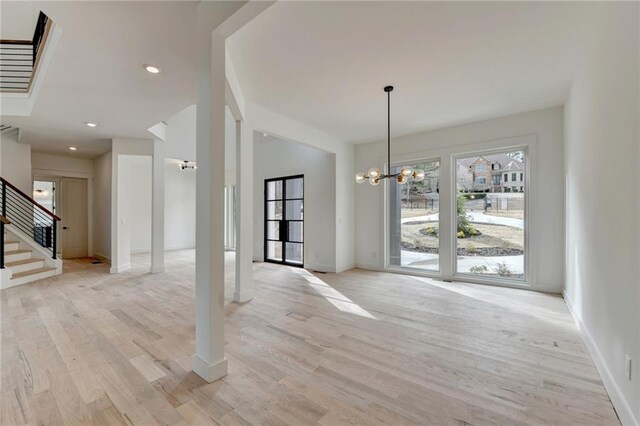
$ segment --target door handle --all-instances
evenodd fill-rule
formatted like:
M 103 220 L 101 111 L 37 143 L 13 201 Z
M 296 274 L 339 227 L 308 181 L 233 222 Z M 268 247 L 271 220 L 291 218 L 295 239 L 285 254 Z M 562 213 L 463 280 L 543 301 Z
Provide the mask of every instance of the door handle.
M 66 226 L 62 226 L 64 227 L 61 229 L 65 230 L 69 230 L 70 228 Z

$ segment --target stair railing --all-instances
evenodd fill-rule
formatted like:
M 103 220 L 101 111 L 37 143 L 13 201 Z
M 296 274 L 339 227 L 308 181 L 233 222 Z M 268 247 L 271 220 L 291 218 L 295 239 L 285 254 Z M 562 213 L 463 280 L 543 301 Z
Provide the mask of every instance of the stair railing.
M 4 258 L 4 245 L 5 241 L 4 236 L 4 226 L 10 224 L 10 222 L 5 216 L 1 215 L 0 216 L 0 269 L 4 269 L 5 265 Z
M 41 56 L 43 51 L 42 47 L 46 42 L 51 26 L 51 20 L 40 10 L 33 36 L 31 40 L 22 40 L 0 39 L 0 91 L 5 92 L 29 92 Z
M 10 221 L 12 225 L 25 234 L 41 246 L 51 252 L 51 257 L 56 260 L 57 244 L 57 222 L 61 221 L 60 217 L 53 213 L 5 179 L 0 176 L 0 185 L 1 197 L 0 201 L 1 211 L 1 216 Z M 4 249 L 4 231 L 2 233 L 2 249 Z M 3 260 L 1 265 L 4 266 Z M 4 222 L 2 225 L 4 229 Z

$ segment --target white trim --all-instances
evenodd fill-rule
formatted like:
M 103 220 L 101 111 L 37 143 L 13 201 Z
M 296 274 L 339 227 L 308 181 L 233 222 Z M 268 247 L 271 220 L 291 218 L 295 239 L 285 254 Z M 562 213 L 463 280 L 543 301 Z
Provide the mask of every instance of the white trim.
M 579 331 L 580 332 L 592 358 L 606 390 L 622 425 L 637 426 L 640 424 L 634 416 L 630 406 L 608 367 L 601 352 L 595 342 L 589 331 L 576 312 L 570 299 L 563 289 L 563 296 L 566 305 Z
M 114 274 L 115 273 L 120 273 L 128 270 L 131 268 L 131 264 L 129 263 L 125 264 L 116 266 L 111 266 L 110 271 L 110 273 Z
M 111 262 L 110 258 L 99 253 L 94 253 L 93 257 L 103 262 L 103 263 L 110 264 Z
M 196 354 L 192 355 L 192 370 L 202 378 L 210 383 L 227 375 L 228 373 L 228 363 L 226 357 L 219 361 L 214 364 L 209 364 Z
M 74 178 L 93 179 L 93 173 L 74 172 L 63 170 L 49 169 L 45 169 L 33 168 L 32 171 L 32 175 L 35 179 L 35 177 L 47 178 L 64 177 Z
M 303 268 L 307 270 L 311 270 L 321 272 L 332 273 L 336 273 L 337 269 L 333 266 L 326 265 L 310 262 L 305 262 Z

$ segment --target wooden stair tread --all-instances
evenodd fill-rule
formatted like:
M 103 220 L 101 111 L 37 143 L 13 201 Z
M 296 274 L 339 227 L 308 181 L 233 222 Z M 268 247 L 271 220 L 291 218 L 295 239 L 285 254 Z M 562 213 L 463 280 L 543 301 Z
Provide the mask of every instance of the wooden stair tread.
M 29 259 L 22 260 L 11 262 L 5 262 L 5 266 L 8 267 L 23 265 L 25 264 L 38 262 L 43 261 L 43 259 L 31 258 Z
M 3 251 L 5 256 L 9 255 L 26 253 L 30 253 L 33 251 L 29 250 L 22 250 L 18 249 L 20 250 Z
M 20 242 L 16 240 L 14 240 L 16 241 L 12 240 L 6 240 L 5 239 L 4 244 L 15 244 Z
M 15 279 L 24 277 L 41 273 L 51 271 L 57 269 L 54 267 L 45 267 L 41 268 L 28 271 L 12 274 L 12 278 L 10 279 Z

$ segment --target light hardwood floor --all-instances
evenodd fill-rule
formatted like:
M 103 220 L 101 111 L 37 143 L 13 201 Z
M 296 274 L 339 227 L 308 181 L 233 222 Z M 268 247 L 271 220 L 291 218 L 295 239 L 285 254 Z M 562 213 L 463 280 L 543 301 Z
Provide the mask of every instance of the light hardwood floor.
M 194 251 L 169 252 L 166 274 L 146 274 L 145 256 L 134 257 L 138 263 L 127 273 L 109 276 L 106 265 L 94 265 L 87 261 L 65 262 L 66 274 L 1 292 L 1 424 L 162 424 L 291 425 L 392 424 L 557 424 L 561 425 L 620 424 L 593 364 L 561 298 L 519 290 L 440 282 L 421 278 L 355 270 L 340 274 L 312 274 L 301 269 L 255 263 L 256 299 L 242 305 L 227 303 L 226 336 L 230 375 L 210 385 L 190 371 L 190 358 L 194 350 Z M 232 255 L 228 256 L 227 298 L 232 295 Z

